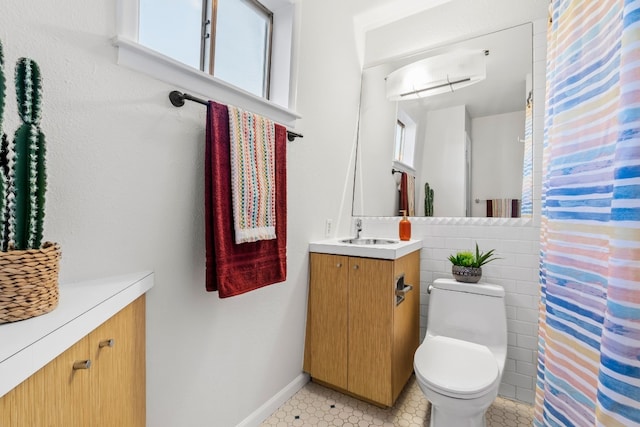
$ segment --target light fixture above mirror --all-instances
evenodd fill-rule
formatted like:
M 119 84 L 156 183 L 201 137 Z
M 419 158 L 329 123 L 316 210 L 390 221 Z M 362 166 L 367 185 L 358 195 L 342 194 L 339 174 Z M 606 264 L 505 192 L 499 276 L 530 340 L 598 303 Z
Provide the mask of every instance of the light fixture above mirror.
M 455 91 L 482 81 L 486 78 L 486 56 L 489 55 L 489 50 L 459 50 L 425 58 L 402 67 L 389 74 L 386 78 L 386 91 L 387 99 L 391 101 L 401 101 L 422 98 Z

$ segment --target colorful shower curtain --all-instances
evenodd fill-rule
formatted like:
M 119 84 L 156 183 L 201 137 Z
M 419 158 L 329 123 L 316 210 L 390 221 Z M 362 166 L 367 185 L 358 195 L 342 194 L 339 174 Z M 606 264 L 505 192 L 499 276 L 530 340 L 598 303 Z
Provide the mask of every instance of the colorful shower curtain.
M 553 0 L 550 10 L 552 19 L 548 34 L 547 96 L 543 169 L 541 264 L 541 297 L 535 420 L 535 426 L 640 426 L 640 0 Z

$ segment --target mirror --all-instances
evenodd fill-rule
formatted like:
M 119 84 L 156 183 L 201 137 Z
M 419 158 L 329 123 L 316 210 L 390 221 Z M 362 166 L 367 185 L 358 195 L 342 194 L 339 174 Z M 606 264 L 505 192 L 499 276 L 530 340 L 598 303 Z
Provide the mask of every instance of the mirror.
M 363 73 L 352 215 L 357 216 L 398 216 L 401 204 L 413 210 L 412 216 L 466 217 L 505 216 L 512 217 L 531 216 L 531 202 L 532 120 L 530 96 L 532 89 L 532 24 L 529 23 L 438 48 L 398 58 L 364 68 Z M 447 87 L 447 92 L 428 96 L 425 90 L 417 100 L 388 101 L 386 82 L 391 73 L 416 62 L 442 55 L 448 55 L 462 51 L 486 52 L 486 77 L 481 81 L 460 89 Z M 401 199 L 400 187 L 409 189 Z M 429 188 L 433 191 L 433 202 L 429 202 Z

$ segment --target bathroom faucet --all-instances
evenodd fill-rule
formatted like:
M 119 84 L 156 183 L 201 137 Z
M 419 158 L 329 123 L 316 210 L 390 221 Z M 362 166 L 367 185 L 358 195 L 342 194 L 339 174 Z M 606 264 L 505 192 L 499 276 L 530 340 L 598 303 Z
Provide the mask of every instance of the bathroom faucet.
M 357 219 L 355 223 L 356 231 L 356 237 L 354 238 L 358 239 L 360 238 L 360 234 L 362 231 L 362 221 L 361 219 Z

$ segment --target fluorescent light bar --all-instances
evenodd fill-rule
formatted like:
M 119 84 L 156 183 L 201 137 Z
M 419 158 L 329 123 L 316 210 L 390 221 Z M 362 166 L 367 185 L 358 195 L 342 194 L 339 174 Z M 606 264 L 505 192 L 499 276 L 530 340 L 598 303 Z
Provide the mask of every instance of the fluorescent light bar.
M 412 91 L 400 94 L 400 97 L 404 97 L 412 95 L 416 95 L 423 92 L 437 89 L 445 87 L 450 87 L 453 93 L 453 85 L 465 82 L 471 81 L 471 77 L 467 78 L 461 79 L 451 82 L 449 82 L 429 87 L 422 89 Z
M 482 50 L 462 50 L 426 58 L 404 66 L 390 73 L 386 79 L 386 92 L 388 100 L 395 101 L 413 99 L 435 95 L 460 89 L 486 79 L 486 52 Z

